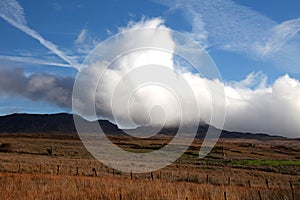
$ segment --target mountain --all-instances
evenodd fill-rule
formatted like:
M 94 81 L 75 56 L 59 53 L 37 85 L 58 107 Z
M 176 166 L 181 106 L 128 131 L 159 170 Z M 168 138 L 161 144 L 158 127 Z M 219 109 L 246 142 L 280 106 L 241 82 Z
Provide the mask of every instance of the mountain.
M 0 116 L 0 133 L 59 133 L 77 133 L 73 119 L 73 115 L 66 113 L 60 113 L 56 114 L 15 114 L 4 116 Z M 117 126 L 113 124 L 106 120 L 98 120 L 99 123 L 104 131 L 104 132 L 115 133 L 120 131 Z M 90 122 L 83 119 L 79 117 L 79 119 L 91 124 L 97 122 Z
M 77 133 L 73 119 L 73 115 L 66 113 L 59 113 L 57 114 L 13 114 L 5 116 L 0 116 L 0 133 L 52 133 L 73 134 Z M 267 134 L 261 133 L 249 133 L 233 132 L 222 130 L 221 138 L 236 138 L 259 139 L 285 139 L 285 137 L 279 136 L 272 136 Z M 121 130 L 114 124 L 106 120 L 100 120 L 92 122 L 87 121 L 81 117 L 77 116 L 79 119 L 91 124 L 95 123 L 99 123 L 101 127 L 106 134 L 119 135 L 124 135 L 125 133 Z M 209 126 L 209 125 L 200 122 L 196 137 L 197 138 L 204 138 Z M 158 134 L 174 136 L 177 132 L 178 128 L 163 128 Z M 145 130 L 145 126 L 137 129 L 134 131 Z M 187 132 L 189 131 L 187 127 Z

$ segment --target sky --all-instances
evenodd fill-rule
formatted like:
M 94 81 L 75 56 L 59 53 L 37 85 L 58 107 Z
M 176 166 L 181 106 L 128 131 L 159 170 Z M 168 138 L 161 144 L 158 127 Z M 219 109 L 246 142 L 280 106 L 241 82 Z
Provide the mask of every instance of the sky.
M 276 1 L 217 0 L 207 1 L 196 0 L 180 1 L 165 0 L 161 1 L 116 0 L 110 1 L 37 1 L 33 3 L 29 1 L 0 0 L 0 115 L 5 115 L 13 113 L 45 113 L 72 112 L 72 91 L 74 80 L 78 74 L 82 63 L 91 50 L 97 45 L 114 35 L 126 30 L 149 27 L 156 29 L 167 28 L 180 32 L 193 39 L 208 53 L 220 72 L 222 85 L 225 89 L 226 105 L 226 118 L 224 128 L 229 130 L 259 132 L 264 132 L 291 137 L 299 137 L 300 129 L 300 60 L 299 56 L 300 48 L 300 2 L 296 0 Z M 208 97 L 199 92 L 197 98 L 206 99 L 205 103 L 197 102 L 204 112 L 203 120 L 209 123 L 211 117 Z M 201 90 L 201 80 L 193 74 L 182 73 L 194 90 Z M 105 103 L 99 100 L 98 105 L 100 116 L 113 121 L 111 111 Z M 106 92 L 113 87 L 110 80 L 120 80 L 118 76 L 108 74 L 103 84 L 103 88 Z M 132 55 L 130 65 L 134 66 L 141 55 Z M 140 34 L 141 40 L 135 41 L 136 46 L 143 44 L 143 36 L 147 41 L 147 36 Z M 136 118 L 148 120 L 140 112 L 134 111 Z M 165 44 L 174 44 L 167 32 Z M 98 99 L 105 99 L 112 94 L 101 93 Z M 160 54 L 166 64 L 172 58 Z M 175 109 L 170 108 L 169 116 L 176 116 Z M 153 52 L 148 52 L 148 59 L 153 59 Z M 87 73 L 92 77 L 94 72 L 92 67 Z M 218 83 L 208 81 L 212 88 Z M 141 94 L 142 99 L 149 100 L 148 96 Z M 177 122 L 175 118 L 170 119 L 170 124 Z M 124 120 L 125 116 L 120 112 L 119 117 Z M 127 44 L 126 37 L 120 43 Z M 153 33 L 152 37 L 159 38 L 157 34 Z M 119 64 L 124 65 L 122 59 Z

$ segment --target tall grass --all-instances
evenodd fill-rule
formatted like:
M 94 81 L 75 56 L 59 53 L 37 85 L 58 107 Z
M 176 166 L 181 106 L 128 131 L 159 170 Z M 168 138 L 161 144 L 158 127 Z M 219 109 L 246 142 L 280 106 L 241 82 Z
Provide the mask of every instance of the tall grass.
M 161 170 L 153 173 L 153 181 L 149 173 L 141 174 L 134 174 L 132 180 L 130 174 L 113 171 L 96 160 L 90 155 L 79 140 L 60 138 L 38 138 L 34 136 L 6 137 L 0 135 L 0 144 L 11 144 L 12 149 L 0 152 L 0 200 L 5 199 L 119 199 L 121 194 L 122 200 L 141 199 L 149 200 L 160 199 L 194 199 L 198 200 L 205 199 L 224 199 L 224 191 L 228 200 L 243 199 L 259 199 L 259 192 L 262 199 L 291 199 L 294 192 L 294 199 L 300 199 L 300 172 L 299 158 L 300 152 L 299 141 L 262 141 L 236 140 L 220 141 L 206 159 L 199 160 L 198 155 L 201 142 L 197 140 L 185 154 L 173 164 Z M 117 138 L 113 138 L 122 148 L 135 151 L 140 151 L 146 148 L 153 149 L 169 140 L 164 138 L 145 140 L 141 143 L 137 141 Z M 97 177 L 92 177 L 94 173 L 93 169 L 97 170 Z M 225 149 L 226 158 L 222 155 Z M 290 187 L 289 181 L 292 181 L 292 187 Z M 51 155 L 47 149 L 51 149 Z M 56 172 L 59 165 L 59 173 Z M 160 177 L 161 171 L 163 178 Z M 230 186 L 228 183 L 230 177 Z M 207 182 L 207 174 L 209 177 Z
M 186 198 L 198 200 L 203 199 L 224 199 L 224 191 L 226 191 L 227 199 L 233 200 L 248 199 L 259 199 L 257 188 L 247 188 L 235 186 L 215 186 L 208 184 L 200 184 L 181 182 L 169 182 L 156 180 L 156 181 L 137 179 L 133 179 L 114 177 L 92 177 L 59 175 L 29 174 L 20 174 L 0 173 L 0 199 L 63 199 L 102 199 L 106 200 L 120 199 L 120 194 L 123 200 L 158 199 L 164 200 L 171 199 L 180 199 L 185 200 Z M 262 199 L 292 199 L 291 192 L 287 189 L 279 189 L 273 188 L 272 190 L 264 189 L 260 189 Z

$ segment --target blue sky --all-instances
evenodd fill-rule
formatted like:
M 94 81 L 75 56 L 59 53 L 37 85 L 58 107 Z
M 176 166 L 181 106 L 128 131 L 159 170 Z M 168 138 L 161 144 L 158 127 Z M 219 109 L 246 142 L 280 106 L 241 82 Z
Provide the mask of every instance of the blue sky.
M 130 20 L 139 21 L 143 16 L 148 18 L 157 17 L 161 17 L 165 19 L 165 24 L 172 29 L 185 32 L 191 31 L 192 27 L 188 19 L 184 17 L 185 11 L 178 9 L 170 9 L 166 5 L 162 5 L 149 1 L 139 1 L 109 1 L 105 2 L 93 1 L 86 2 L 78 1 L 46 1 L 38 2 L 18 1 L 24 10 L 24 15 L 26 19 L 28 26 L 40 33 L 46 39 L 57 45 L 60 49 L 70 55 L 80 56 L 78 62 L 82 61 L 85 55 L 79 55 L 74 44 L 75 41 L 82 29 L 86 29 L 90 38 L 96 42 L 100 42 L 109 36 L 108 32 L 117 33 L 118 27 L 126 26 Z M 275 63 L 269 63 L 268 60 L 258 60 L 248 55 L 241 54 L 237 52 L 221 51 L 212 47 L 210 54 L 218 66 L 225 80 L 239 80 L 245 77 L 249 72 L 261 70 L 269 76 L 270 81 L 287 72 L 299 79 L 299 73 L 290 72 L 279 67 L 274 67 Z M 37 58 L 48 58 L 59 61 L 55 55 L 29 36 L 2 19 L 0 21 L 1 32 L 0 43 L 0 55 L 19 56 L 25 56 Z M 285 21 L 294 19 L 299 17 L 300 2 L 294 0 L 287 1 L 234 1 L 239 4 L 245 6 L 279 24 Z M 25 66 L 31 70 L 57 71 L 65 75 L 75 75 L 71 70 L 55 69 L 43 66 L 41 70 L 39 66 L 32 66 L 32 64 L 22 64 L 18 63 L 17 66 Z M 0 61 L 5 64 L 5 59 Z
M 298 56 L 300 52 L 300 2 L 296 0 L 276 1 L 267 0 L 263 1 L 231 0 L 196 1 L 141 1 L 137 0 L 89 1 L 68 0 L 62 1 L 47 1 L 5 0 L 0 0 L 0 72 L 9 70 L 22 69 L 25 77 L 37 74 L 45 74 L 63 82 L 65 77 L 76 77 L 77 69 L 88 53 L 100 42 L 117 33 L 120 27 L 127 27 L 130 22 L 136 22 L 158 18 L 162 19 L 165 26 L 174 30 L 182 32 L 190 36 L 205 48 L 216 64 L 226 84 L 241 82 L 251 73 L 267 79 L 265 87 L 272 86 L 278 79 L 286 74 L 294 80 L 300 81 L 300 60 Z M 71 109 L 54 103 L 38 96 L 30 97 L 16 89 L 12 92 L 3 87 L 0 91 L 0 115 L 16 112 L 44 113 L 71 112 Z
M 35 30 L 45 38 L 58 46 L 58 48 L 70 55 L 79 56 L 78 63 L 86 56 L 77 52 L 74 43 L 82 29 L 86 29 L 90 38 L 96 42 L 100 42 L 110 36 L 107 32 L 117 33 L 118 27 L 126 26 L 130 20 L 139 21 L 143 16 L 147 18 L 157 17 L 161 17 L 165 19 L 165 24 L 172 29 L 185 32 L 191 31 L 192 26 L 184 16 L 184 11 L 179 9 L 173 10 L 165 6 L 149 1 L 119 1 L 118 0 L 105 2 L 99 1 L 91 1 L 87 2 L 77 1 L 44 1 L 38 2 L 18 1 L 24 10 L 25 16 L 28 26 Z M 267 60 L 259 60 L 243 53 L 226 51 L 221 51 L 212 47 L 210 54 L 218 66 L 224 80 L 241 80 L 248 74 L 253 71 L 262 71 L 268 75 L 271 82 L 279 76 L 287 72 L 294 77 L 299 79 L 299 73 L 291 72 L 272 63 Z M 26 34 L 25 34 L 1 18 L 0 23 L 1 30 L 0 45 L 0 55 L 18 56 L 22 56 L 61 61 L 53 53 Z M 269 18 L 279 24 L 285 21 L 294 19 L 299 17 L 300 2 L 295 0 L 287 1 L 234 1 L 237 3 L 247 7 Z M 29 71 L 51 71 L 67 75 L 75 75 L 74 70 L 64 69 L 60 69 L 52 67 L 33 65 L 30 63 L 17 63 L 11 62 L 6 65 L 14 65 L 20 67 L 25 67 Z M 3 58 L 1 62 L 4 66 L 7 61 Z

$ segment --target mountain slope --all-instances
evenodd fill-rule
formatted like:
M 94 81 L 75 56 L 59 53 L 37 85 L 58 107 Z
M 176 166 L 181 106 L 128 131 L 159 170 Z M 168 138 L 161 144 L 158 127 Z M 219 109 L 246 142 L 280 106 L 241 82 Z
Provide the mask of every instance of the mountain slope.
M 72 133 L 76 133 L 76 129 L 74 123 L 72 114 L 64 113 L 59 113 L 57 114 L 15 114 L 4 116 L 0 116 L 0 133 L 62 133 L 66 134 Z M 223 130 L 221 134 L 221 138 L 237 138 L 260 139 L 284 139 L 284 137 L 278 136 L 271 136 L 267 134 L 258 133 L 260 134 L 248 133 L 232 132 Z M 110 134 L 123 134 L 125 133 L 121 130 L 114 124 L 106 120 L 98 120 L 98 122 L 105 133 Z M 208 128 L 208 125 L 203 123 L 199 125 L 196 138 L 204 138 Z M 163 128 L 159 134 L 166 135 L 175 135 L 178 129 L 176 128 Z M 97 121 L 93 122 L 87 122 L 90 123 L 97 123 Z M 83 118 L 78 118 L 83 120 Z M 137 131 L 140 129 L 138 127 Z
M 13 133 L 77 133 L 73 119 L 73 115 L 66 113 L 59 113 L 57 114 L 15 114 L 4 116 L 0 116 L 0 132 Z M 113 124 L 106 120 L 98 120 L 99 123 L 105 132 L 115 132 L 120 130 Z M 85 121 L 92 124 L 97 122 L 91 122 Z M 81 120 L 85 120 L 82 117 Z

